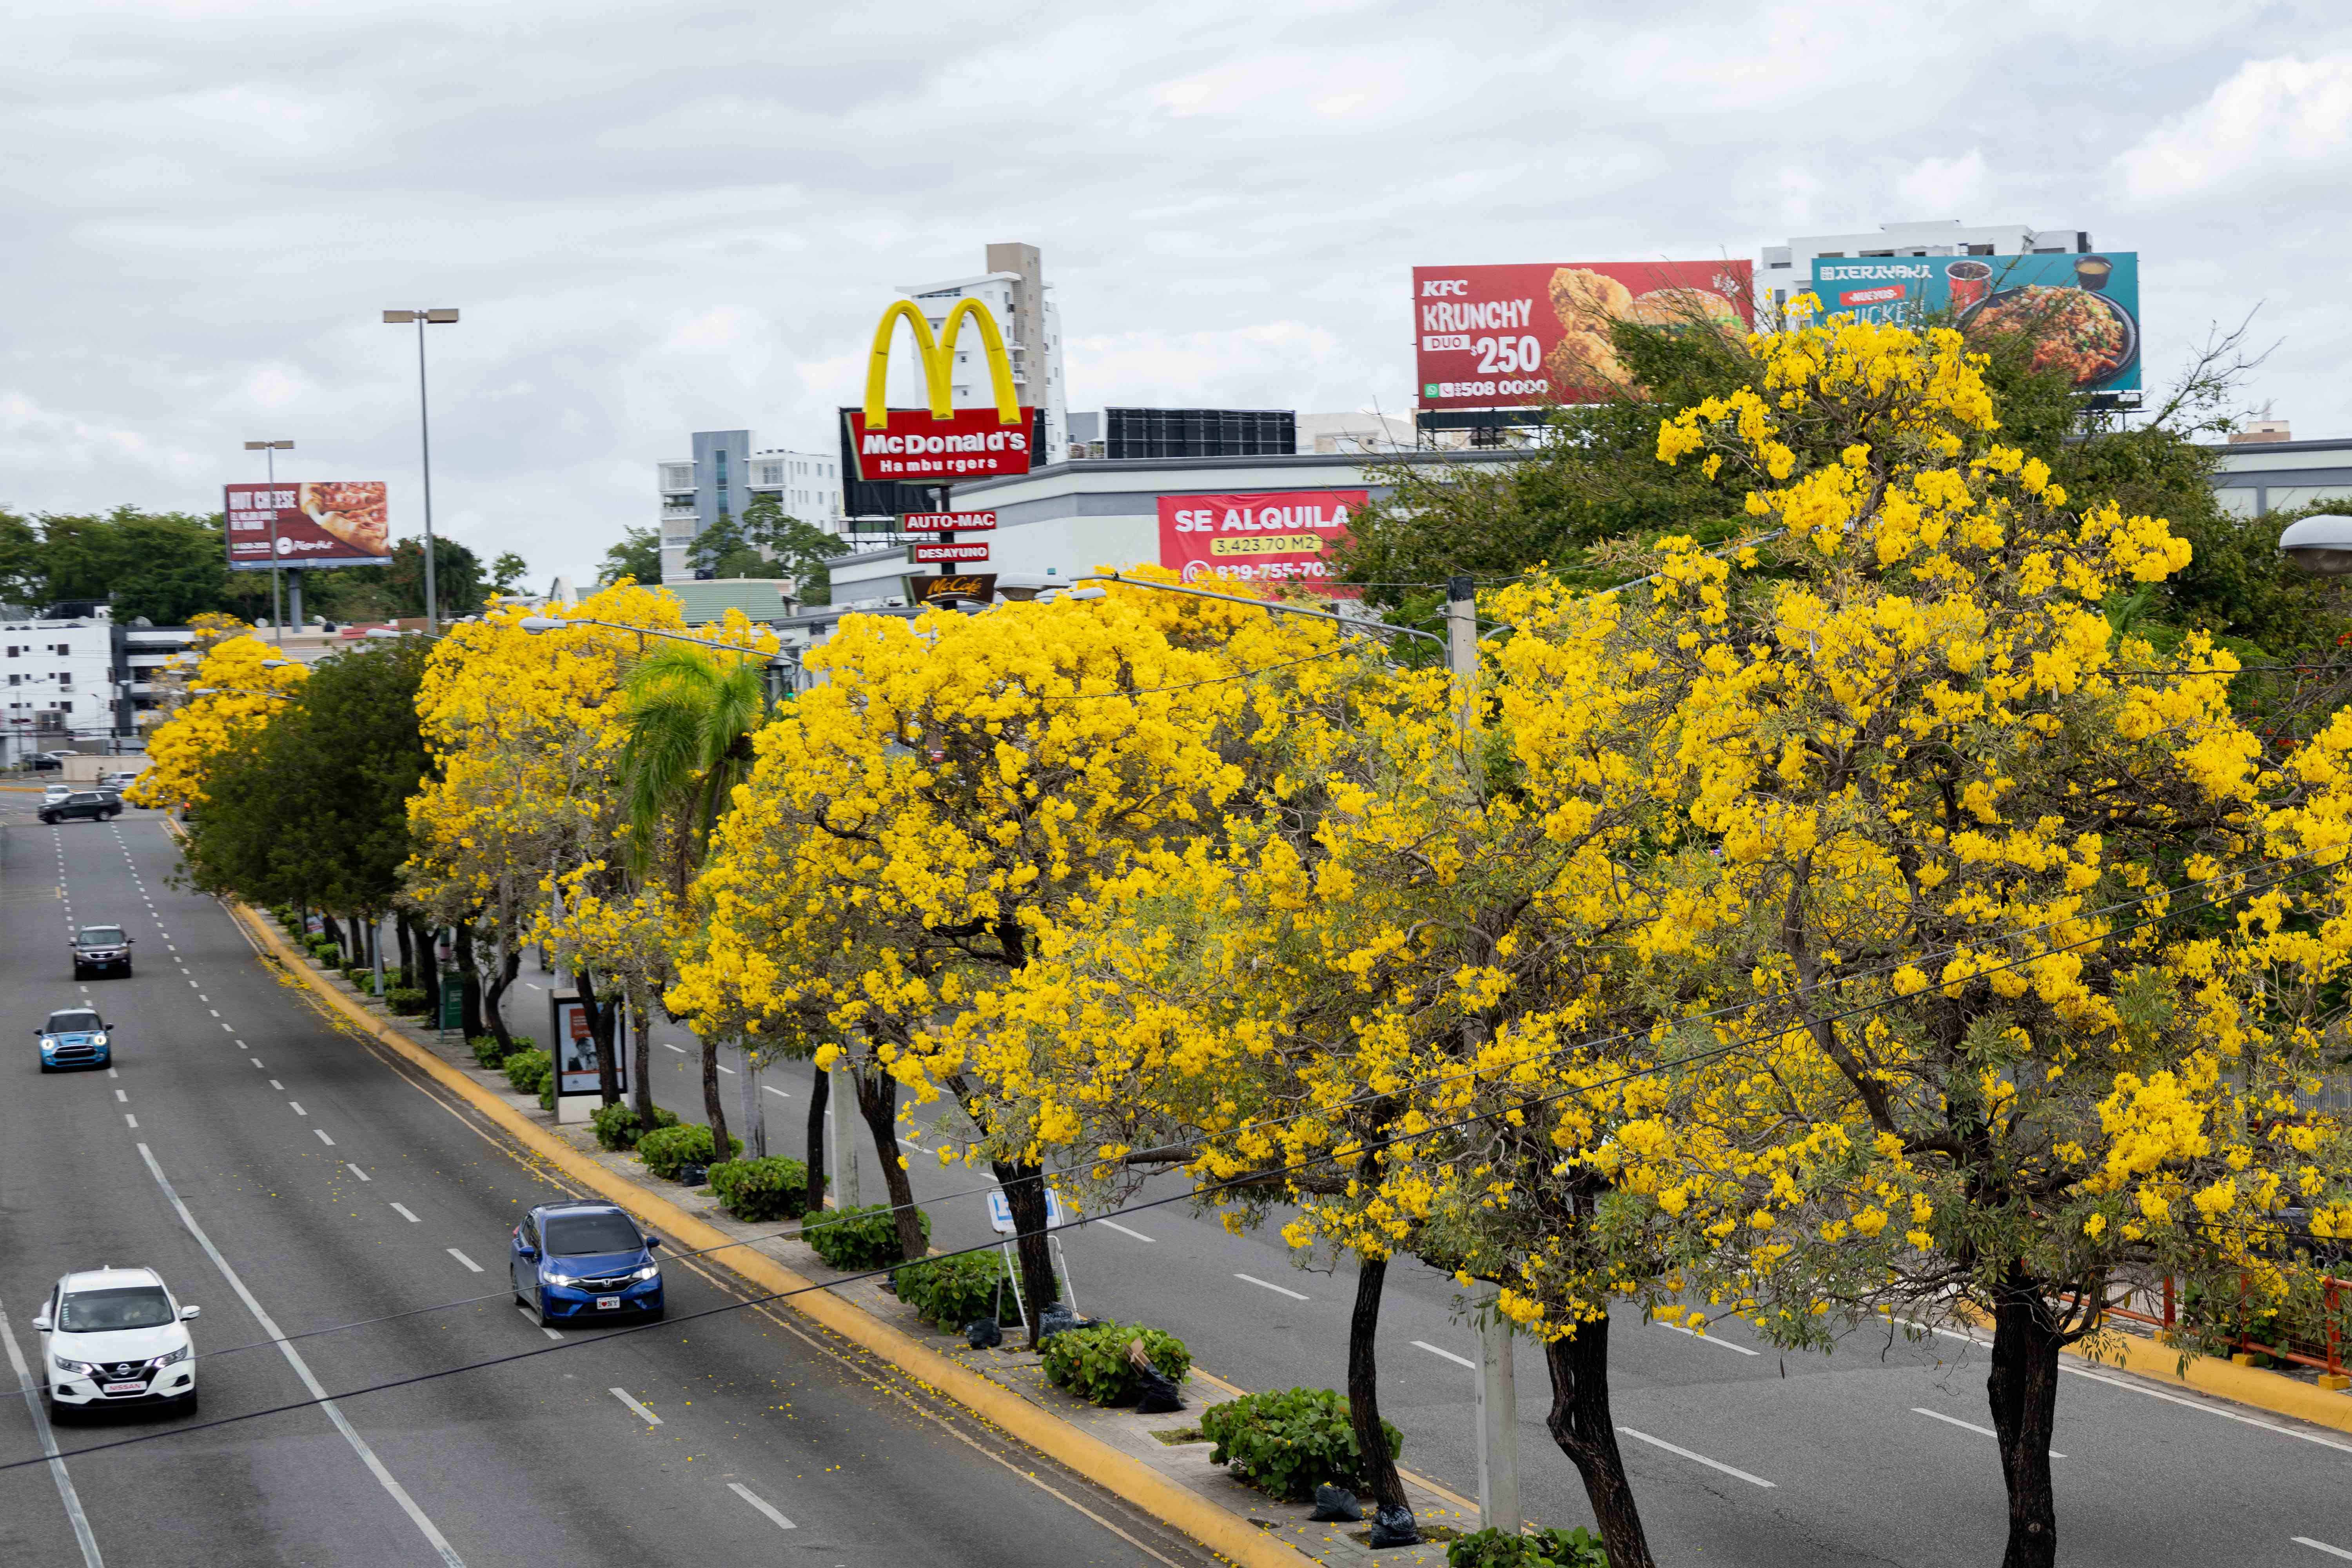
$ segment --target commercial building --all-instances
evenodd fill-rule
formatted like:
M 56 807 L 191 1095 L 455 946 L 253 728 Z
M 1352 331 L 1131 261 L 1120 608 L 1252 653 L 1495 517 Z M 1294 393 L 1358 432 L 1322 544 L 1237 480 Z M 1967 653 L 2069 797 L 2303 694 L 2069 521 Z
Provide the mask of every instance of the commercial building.
M 2344 502 L 2352 510 L 2352 438 L 2294 440 L 2284 421 L 2258 421 L 2273 428 L 2254 431 L 2255 440 L 2234 440 L 2219 449 L 2212 481 L 2223 509 L 2248 517 L 2325 502 Z
M 117 689 L 116 629 L 101 611 L 88 615 L 13 618 L 0 623 L 0 736 L 5 736 L 10 761 L 26 751 L 61 746 L 72 737 L 107 734 L 128 723 L 128 703 Z
M 664 582 L 690 581 L 697 576 L 689 560 L 695 540 L 722 516 L 739 519 L 754 499 L 773 498 L 784 513 L 834 533 L 844 531 L 842 462 L 837 453 L 756 448 L 751 430 L 693 432 L 691 460 L 658 463 L 659 518 Z
M 2038 230 L 2017 225 L 1970 226 L 1953 220 L 1892 223 L 1870 232 L 1794 237 L 1784 245 L 1764 248 L 1756 276 L 1758 304 L 1778 311 L 1790 298 L 1811 287 L 1814 259 L 1948 256 L 2011 256 L 2034 254 L 2088 253 L 2094 248 L 2089 232 L 2077 230 Z

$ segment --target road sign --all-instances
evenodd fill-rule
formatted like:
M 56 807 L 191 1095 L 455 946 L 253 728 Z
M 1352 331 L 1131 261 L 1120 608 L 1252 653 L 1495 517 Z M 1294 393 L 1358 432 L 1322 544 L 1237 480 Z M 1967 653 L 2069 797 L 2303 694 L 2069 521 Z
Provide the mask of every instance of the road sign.
M 920 543 L 912 546 L 912 560 L 918 563 L 986 561 L 990 554 L 989 545 L 984 542 L 969 543 Z
M 1017 1228 L 1011 1213 L 1007 1195 L 1000 1189 L 986 1194 L 987 1208 L 992 1229 L 999 1235 L 1014 1235 Z M 1049 1228 L 1060 1226 L 1066 1222 L 1057 1194 L 1049 1189 L 1046 1194 L 1047 1225 Z
M 962 532 L 993 531 L 998 525 L 998 513 L 993 510 L 907 513 L 902 521 L 902 532 Z

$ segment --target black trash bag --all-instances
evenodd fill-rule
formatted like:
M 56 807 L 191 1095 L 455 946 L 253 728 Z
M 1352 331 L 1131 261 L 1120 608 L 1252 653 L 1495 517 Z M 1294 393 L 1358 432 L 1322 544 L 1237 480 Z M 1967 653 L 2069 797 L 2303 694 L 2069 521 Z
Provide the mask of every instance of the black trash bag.
M 1329 1483 L 1317 1485 L 1314 1495 L 1314 1510 L 1309 1518 L 1316 1521 L 1360 1521 L 1364 1515 L 1356 1495 L 1349 1489 Z
M 1093 1326 L 1093 1321 L 1077 1317 L 1072 1309 L 1062 1303 L 1057 1302 L 1045 1308 L 1041 1314 L 1038 1342 L 1041 1345 L 1058 1333 Z
M 1182 1410 L 1184 1405 L 1177 1384 L 1158 1370 L 1149 1358 L 1139 1338 L 1128 1346 L 1127 1359 L 1134 1373 L 1139 1395 L 1139 1413 L 1161 1414 Z
M 964 1333 L 969 1345 L 974 1349 L 990 1349 L 1001 1346 L 1003 1340 L 1003 1329 L 994 1318 L 975 1319 L 964 1326 Z
M 1367 1544 L 1373 1549 L 1414 1544 L 1420 1541 L 1415 1519 L 1410 1508 L 1402 1506 L 1383 1506 L 1377 1509 Z
M 709 1170 L 706 1164 L 688 1163 L 680 1166 L 677 1172 L 677 1180 L 681 1185 L 690 1188 L 698 1187 L 708 1183 Z

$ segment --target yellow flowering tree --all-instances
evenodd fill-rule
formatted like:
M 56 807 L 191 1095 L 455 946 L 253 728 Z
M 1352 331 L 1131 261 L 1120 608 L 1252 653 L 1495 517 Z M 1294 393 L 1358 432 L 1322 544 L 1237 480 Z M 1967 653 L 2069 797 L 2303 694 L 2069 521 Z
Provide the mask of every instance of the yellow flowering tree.
M 2008 1489 L 2010 1568 L 2053 1563 L 2057 1526 L 2047 1461 L 2062 1348 L 2097 1331 L 2102 1312 L 2171 1272 L 2268 1306 L 2296 1298 L 2310 1236 L 2352 1231 L 2342 1130 L 2297 1104 L 2336 1047 L 2336 995 L 2352 939 L 2345 901 L 2352 721 L 2290 756 L 2273 753 L 2229 711 L 2230 656 L 2193 635 L 2168 655 L 2111 631 L 2102 600 L 2180 571 L 2189 552 L 2161 521 L 2071 498 L 2000 440 L 1979 369 L 1956 335 L 1844 323 L 1759 340 L 1756 386 L 1684 412 L 1661 428 L 1660 457 L 1742 476 L 1751 515 L 1785 531 L 1731 562 L 1674 551 L 1657 584 L 1653 679 L 1670 702 L 1651 786 L 1713 851 L 1714 908 L 1741 911 L 1686 960 L 1728 1008 L 1678 1032 L 1689 1072 L 1671 1109 L 1622 1132 L 1601 1162 L 1618 1184 L 1650 1195 L 1707 1247 L 1711 1289 L 1784 1343 L 1828 1344 L 1840 1322 L 1866 1312 L 1962 1313 L 1993 1327 L 1989 1399 Z
M 232 747 L 253 740 L 308 677 L 304 666 L 285 660 L 276 647 L 243 632 L 216 636 L 186 675 L 186 698 L 149 739 L 150 765 L 124 795 L 133 805 L 183 811 L 199 807 L 205 799 L 205 778 L 214 761 Z

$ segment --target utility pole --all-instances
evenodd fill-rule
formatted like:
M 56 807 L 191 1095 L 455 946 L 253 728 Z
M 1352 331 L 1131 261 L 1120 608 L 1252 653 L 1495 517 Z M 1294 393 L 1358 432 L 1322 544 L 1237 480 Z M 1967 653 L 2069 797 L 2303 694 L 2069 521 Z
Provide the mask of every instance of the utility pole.
M 1477 1492 L 1481 1528 L 1498 1528 L 1516 1537 L 1523 1525 L 1518 1482 L 1518 1427 L 1511 1324 L 1499 1307 L 1496 1287 L 1487 1283 L 1480 1292 L 1480 1351 L 1477 1370 Z M 1474 580 L 1466 574 L 1448 577 L 1445 616 L 1448 664 L 1454 689 L 1456 722 L 1465 753 L 1475 748 L 1480 703 L 1478 689 L 1479 659 Z
M 281 584 L 275 499 L 274 494 L 271 498 L 271 536 L 272 618 L 278 644 L 282 651 L 284 618 L 281 609 Z M 245 441 L 245 449 L 265 451 L 268 483 L 274 491 L 274 456 L 276 450 L 295 448 L 294 440 Z
M 425 535 L 424 543 L 424 583 L 427 636 L 439 636 L 436 579 L 436 554 L 433 521 L 430 469 L 429 420 L 426 389 L 425 325 L 431 324 L 456 324 L 461 316 L 457 309 L 434 309 L 426 310 L 383 310 L 383 320 L 385 324 L 415 324 L 417 331 L 420 424 Z

